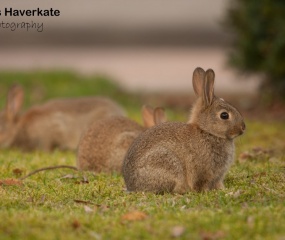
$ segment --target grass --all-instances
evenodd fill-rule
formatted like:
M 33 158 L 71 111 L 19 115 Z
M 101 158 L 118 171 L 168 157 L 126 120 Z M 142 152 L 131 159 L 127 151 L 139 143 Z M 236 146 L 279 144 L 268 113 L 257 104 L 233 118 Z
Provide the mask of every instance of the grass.
M 0 159 L 0 180 L 7 180 L 0 185 L 0 239 L 130 239 L 274 239 L 285 239 L 285 143 L 285 124 L 280 122 L 269 123 L 260 121 L 247 121 L 247 133 L 236 141 L 236 160 L 225 180 L 225 189 L 221 191 L 214 191 L 203 193 L 188 193 L 184 195 L 174 195 L 170 194 L 156 195 L 149 193 L 126 193 L 122 177 L 118 175 L 94 174 L 86 172 L 78 172 L 67 169 L 60 169 L 38 173 L 21 182 L 16 179 L 40 167 L 63 164 L 75 165 L 75 154 L 71 152 L 61 152 L 45 153 L 41 152 L 25 153 L 15 150 L 1 150 Z M 0 88 L 2 92 L 17 78 L 31 92 L 36 92 L 36 89 L 43 89 L 44 94 L 40 94 L 40 100 L 33 98 L 26 102 L 27 107 L 34 101 L 40 101 L 56 96 L 75 96 L 97 94 L 96 90 L 91 90 L 91 86 L 102 89 L 102 93 L 111 96 L 124 105 L 134 118 L 139 118 L 140 113 L 139 108 L 141 103 L 139 99 L 129 102 L 134 96 L 123 91 L 115 85 L 101 77 L 92 77 L 81 80 L 79 76 L 69 73 L 0 73 Z M 175 116 L 171 110 L 171 120 L 182 119 L 181 115 Z M 70 91 L 63 86 L 68 83 L 71 87 Z M 56 79 L 54 83 L 50 83 L 51 79 Z M 5 76 L 6 82 L 1 81 Z

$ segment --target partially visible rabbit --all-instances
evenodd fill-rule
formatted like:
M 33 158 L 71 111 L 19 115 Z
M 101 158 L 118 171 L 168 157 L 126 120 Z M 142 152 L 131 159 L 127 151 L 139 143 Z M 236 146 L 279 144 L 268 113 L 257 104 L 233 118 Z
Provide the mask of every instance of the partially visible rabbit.
M 161 108 L 157 108 L 153 109 L 148 106 L 142 106 L 142 116 L 144 124 L 144 127 L 132 120 L 125 117 L 112 117 L 103 120 L 99 123 L 93 123 L 82 137 L 79 144 L 77 156 L 77 168 L 80 170 L 88 170 L 98 172 L 121 172 L 123 160 L 129 147 L 136 137 L 147 128 L 166 121 L 164 110 Z
M 126 184 L 127 190 L 132 191 L 148 191 L 156 193 L 162 193 L 167 192 L 183 194 L 188 191 L 202 191 L 223 188 L 223 179 L 234 159 L 234 139 L 245 132 L 245 124 L 243 118 L 237 109 L 222 99 L 214 95 L 214 79 L 215 75 L 213 70 L 209 69 L 205 72 L 202 68 L 196 68 L 193 74 L 193 87 L 198 98 L 192 109 L 188 123 L 164 123 L 147 130 L 136 139 L 131 146 L 124 160 L 122 173 Z
M 77 146 L 82 133 L 92 121 L 102 119 L 111 116 L 124 116 L 125 112 L 116 102 L 104 97 L 85 97 L 65 99 L 57 99 L 51 100 L 41 105 L 37 105 L 32 107 L 22 114 L 20 112 L 22 107 L 24 96 L 24 90 L 18 85 L 14 85 L 8 93 L 6 108 L 0 114 L 0 147 L 15 147 L 27 151 L 39 149 L 38 150 L 50 151 L 56 148 L 63 150 L 75 150 Z

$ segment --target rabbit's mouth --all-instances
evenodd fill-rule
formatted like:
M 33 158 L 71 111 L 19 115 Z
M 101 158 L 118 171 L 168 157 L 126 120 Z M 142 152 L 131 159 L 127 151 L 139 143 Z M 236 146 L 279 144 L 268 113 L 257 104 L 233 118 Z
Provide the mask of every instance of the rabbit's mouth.
M 228 132 L 227 136 L 229 139 L 233 139 L 241 135 L 245 132 L 246 127 L 244 123 L 243 124 L 242 122 L 241 127 L 237 127 L 233 129 L 234 130 Z

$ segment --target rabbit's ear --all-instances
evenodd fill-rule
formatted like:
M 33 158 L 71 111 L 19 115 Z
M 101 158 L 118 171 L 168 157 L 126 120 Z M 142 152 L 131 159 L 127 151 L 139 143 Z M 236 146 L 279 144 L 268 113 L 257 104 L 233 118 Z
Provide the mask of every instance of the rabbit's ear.
M 142 115 L 144 126 L 148 128 L 153 126 L 155 125 L 154 118 L 154 109 L 151 107 L 147 105 L 144 105 L 142 108 Z
M 8 120 L 14 120 L 17 115 L 20 111 L 22 107 L 23 103 L 24 96 L 24 92 L 21 86 L 17 85 L 13 85 L 10 89 L 8 93 L 7 99 L 6 112 L 6 116 Z
M 164 109 L 160 107 L 156 107 L 154 111 L 154 121 L 155 125 L 157 125 L 161 123 L 163 123 L 167 121 L 167 117 L 166 116 L 165 111 Z
M 208 69 L 206 72 L 206 74 L 204 82 L 204 88 L 203 99 L 204 103 L 206 106 L 210 106 L 212 103 L 214 96 L 214 84 L 215 74 L 213 70 L 212 69 Z
M 198 67 L 194 70 L 193 75 L 192 81 L 193 87 L 193 88 L 197 96 L 201 96 L 203 95 L 204 87 L 203 89 L 203 84 L 205 76 L 205 72 L 202 68 Z

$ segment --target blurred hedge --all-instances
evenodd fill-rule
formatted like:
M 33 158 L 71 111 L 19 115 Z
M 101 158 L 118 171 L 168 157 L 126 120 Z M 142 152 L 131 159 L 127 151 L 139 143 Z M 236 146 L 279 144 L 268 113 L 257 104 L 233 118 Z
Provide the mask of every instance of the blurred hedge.
M 285 0 L 231 0 L 229 3 L 229 8 L 226 16 L 225 23 L 228 29 L 234 33 L 235 38 L 233 45 L 233 50 L 230 55 L 229 60 L 230 64 L 240 70 L 247 73 L 260 73 L 264 74 L 264 80 L 261 87 L 262 96 L 266 96 L 268 100 L 285 99 Z

